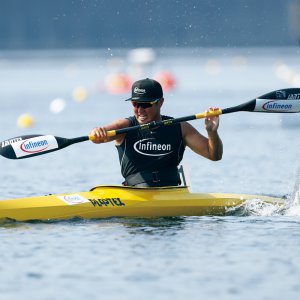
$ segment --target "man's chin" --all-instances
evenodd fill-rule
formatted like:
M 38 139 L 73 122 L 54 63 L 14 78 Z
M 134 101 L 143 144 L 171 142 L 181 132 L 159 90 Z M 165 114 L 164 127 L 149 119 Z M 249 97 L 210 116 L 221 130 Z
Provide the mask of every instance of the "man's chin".
M 143 119 L 139 118 L 138 119 L 139 124 L 146 124 L 150 122 L 147 117 L 145 120 L 143 117 Z

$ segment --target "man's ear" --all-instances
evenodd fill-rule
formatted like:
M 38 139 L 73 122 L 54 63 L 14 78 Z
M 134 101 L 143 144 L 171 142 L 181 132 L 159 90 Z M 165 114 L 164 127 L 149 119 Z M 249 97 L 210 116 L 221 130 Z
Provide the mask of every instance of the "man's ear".
M 161 98 L 160 102 L 159 100 L 159 107 L 161 108 L 164 102 L 164 98 Z

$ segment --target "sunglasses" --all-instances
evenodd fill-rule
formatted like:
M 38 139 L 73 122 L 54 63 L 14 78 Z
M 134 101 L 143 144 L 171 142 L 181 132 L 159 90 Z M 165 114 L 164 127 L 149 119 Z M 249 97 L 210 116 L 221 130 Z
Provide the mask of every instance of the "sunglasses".
M 161 99 L 156 99 L 158 100 L 155 100 L 151 102 L 141 102 L 131 101 L 134 108 L 140 108 L 140 107 L 144 109 L 152 107 L 155 103 L 156 103 Z

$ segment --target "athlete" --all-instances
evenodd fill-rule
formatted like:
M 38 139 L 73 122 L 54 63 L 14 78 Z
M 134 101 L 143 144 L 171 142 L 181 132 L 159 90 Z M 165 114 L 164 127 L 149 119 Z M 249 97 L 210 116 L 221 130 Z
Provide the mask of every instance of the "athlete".
M 134 116 L 113 121 L 110 125 L 95 128 L 89 133 L 94 137 L 93 142 L 97 144 L 107 142 L 114 141 L 119 155 L 122 176 L 125 178 L 124 185 L 142 187 L 176 186 L 180 184 L 180 178 L 177 167 L 182 159 L 186 146 L 198 154 L 213 161 L 221 160 L 223 151 L 222 142 L 218 134 L 219 116 L 205 117 L 205 128 L 207 132 L 207 138 L 197 131 L 193 126 L 186 122 L 177 123 L 169 126 L 162 126 L 150 129 L 137 130 L 111 137 L 107 137 L 107 131 L 148 123 L 154 121 L 159 121 L 172 118 L 161 114 L 161 108 L 164 102 L 162 86 L 156 81 L 149 78 L 137 81 L 132 86 L 132 97 L 126 100 L 132 102 Z

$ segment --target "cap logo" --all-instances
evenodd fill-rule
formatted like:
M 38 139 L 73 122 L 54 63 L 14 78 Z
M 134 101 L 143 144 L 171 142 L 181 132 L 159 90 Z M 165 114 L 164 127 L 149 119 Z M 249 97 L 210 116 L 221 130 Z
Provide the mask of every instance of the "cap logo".
M 134 93 L 139 94 L 145 94 L 146 92 L 146 90 L 145 89 L 141 89 L 137 87 L 134 88 Z

